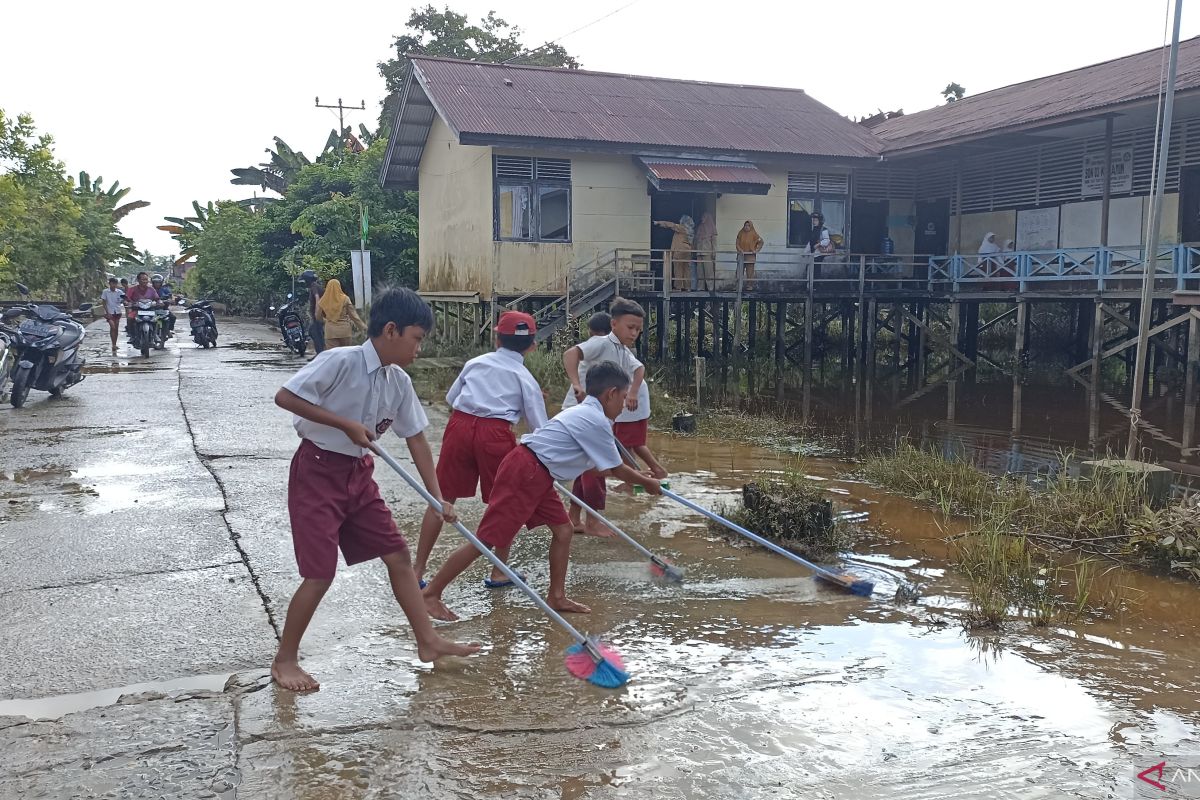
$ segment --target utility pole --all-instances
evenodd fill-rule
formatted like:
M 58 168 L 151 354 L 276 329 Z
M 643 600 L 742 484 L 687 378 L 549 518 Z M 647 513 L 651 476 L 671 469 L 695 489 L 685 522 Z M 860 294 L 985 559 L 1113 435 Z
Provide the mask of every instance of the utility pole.
M 1159 230 L 1173 116 L 1180 31 L 1182 0 L 1175 0 L 1173 32 L 1169 56 L 1156 153 L 1156 174 L 1150 197 L 1151 208 L 1146 232 L 1143 265 L 1143 277 L 1133 389 L 1130 413 L 1130 426 L 1126 458 L 1133 461 L 1136 454 L 1148 352 L 1148 337 L 1151 318 L 1160 234 Z
M 345 110 L 365 110 L 365 100 L 360 101 L 360 106 L 356 107 L 352 106 L 344 106 L 341 98 L 338 98 L 337 105 L 321 105 L 319 96 L 315 98 L 315 104 L 317 108 L 338 109 L 339 123 L 338 134 L 339 138 L 345 135 L 344 114 Z

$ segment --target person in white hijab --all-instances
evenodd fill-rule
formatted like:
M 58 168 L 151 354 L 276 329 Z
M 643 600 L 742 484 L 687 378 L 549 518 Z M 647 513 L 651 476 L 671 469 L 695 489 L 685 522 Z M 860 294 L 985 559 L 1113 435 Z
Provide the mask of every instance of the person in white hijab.
M 996 259 L 986 257 L 1001 252 L 1001 247 L 995 242 L 995 232 L 988 232 L 981 243 L 977 252 L 980 257 L 977 261 L 977 266 L 990 266 L 998 262 Z

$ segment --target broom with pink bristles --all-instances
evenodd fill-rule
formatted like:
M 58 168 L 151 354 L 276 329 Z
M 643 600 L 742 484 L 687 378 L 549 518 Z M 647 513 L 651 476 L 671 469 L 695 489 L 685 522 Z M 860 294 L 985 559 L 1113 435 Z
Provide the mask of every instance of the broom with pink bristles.
M 548 605 L 539 594 L 525 583 L 517 573 L 501 560 L 468 529 L 460 522 L 454 522 L 457 531 L 536 604 L 543 612 L 567 631 L 577 643 L 566 650 L 565 665 L 572 675 L 604 688 L 619 688 L 628 682 L 630 675 L 625 671 L 623 661 L 613 648 L 593 637 L 585 636 Z M 371 449 L 399 474 L 409 486 L 419 493 L 432 508 L 441 511 L 441 504 L 434 497 L 377 442 L 372 442 Z

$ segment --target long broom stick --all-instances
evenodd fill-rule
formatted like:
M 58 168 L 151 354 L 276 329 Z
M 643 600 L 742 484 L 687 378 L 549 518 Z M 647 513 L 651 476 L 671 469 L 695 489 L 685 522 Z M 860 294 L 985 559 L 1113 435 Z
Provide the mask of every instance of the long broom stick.
M 858 595 L 870 596 L 874 587 L 873 582 L 843 573 L 837 573 L 815 564 L 714 512 L 680 496 L 663 485 L 662 493 L 676 502 L 781 555 L 809 569 L 820 579 Z M 636 469 L 638 462 L 625 446 L 618 441 L 618 447 L 623 455 Z
M 610 530 L 636 549 L 651 562 L 651 570 L 673 582 L 681 582 L 683 578 L 683 571 L 669 562 L 655 554 L 609 520 L 597 512 L 561 484 L 555 481 L 555 487 L 568 499 L 582 508 L 584 512 L 598 520 Z
M 458 532 L 536 604 L 543 612 L 567 631 L 577 643 L 568 649 L 565 661 L 568 670 L 575 676 L 605 688 L 617 688 L 628 682 L 629 676 L 620 657 L 614 649 L 595 638 L 585 636 L 548 605 L 538 593 L 530 587 L 505 563 L 500 559 L 467 528 L 457 520 L 454 525 Z M 420 494 L 431 507 L 440 512 L 442 504 L 377 442 L 371 442 L 371 449 L 401 476 L 408 485 Z

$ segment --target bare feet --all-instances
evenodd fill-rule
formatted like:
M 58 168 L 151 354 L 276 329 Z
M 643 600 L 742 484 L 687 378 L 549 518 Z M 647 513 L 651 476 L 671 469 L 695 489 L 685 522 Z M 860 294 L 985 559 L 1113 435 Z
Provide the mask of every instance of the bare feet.
M 548 598 L 548 603 L 552 609 L 564 613 L 574 613 L 587 614 L 591 612 L 590 608 L 574 601 L 565 596 L 560 598 Z
M 274 661 L 271 667 L 271 674 L 274 681 L 282 688 L 298 692 L 316 691 L 320 688 L 320 683 L 299 666 L 298 662 L 292 661 L 286 662 Z
M 446 656 L 469 656 L 478 652 L 482 646 L 478 643 L 458 643 L 436 635 L 430 642 L 418 642 L 418 657 L 423 662 L 432 662 Z
M 601 523 L 598 519 L 589 516 L 581 531 L 576 528 L 575 533 L 602 538 L 610 538 L 614 536 L 613 532 Z
M 425 593 L 423 596 L 427 612 L 432 619 L 443 621 L 456 621 L 460 618 L 446 606 L 439 595 Z

